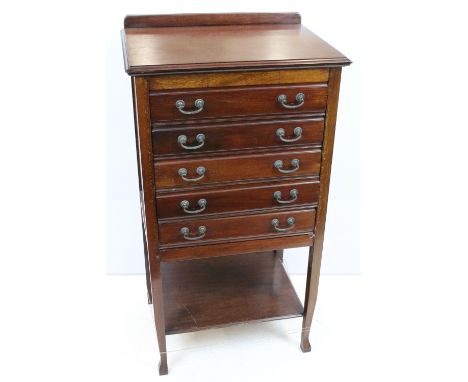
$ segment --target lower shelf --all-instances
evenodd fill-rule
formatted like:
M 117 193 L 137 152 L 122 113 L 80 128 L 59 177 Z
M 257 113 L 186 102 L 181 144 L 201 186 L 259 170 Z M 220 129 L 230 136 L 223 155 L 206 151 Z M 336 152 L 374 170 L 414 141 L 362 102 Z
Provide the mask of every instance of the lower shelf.
M 255 321 L 262 321 L 303 316 L 303 307 L 288 277 L 281 261 L 273 252 L 256 253 L 217 257 L 206 259 L 169 262 L 161 262 L 161 269 L 163 282 L 166 334 L 180 333 Z

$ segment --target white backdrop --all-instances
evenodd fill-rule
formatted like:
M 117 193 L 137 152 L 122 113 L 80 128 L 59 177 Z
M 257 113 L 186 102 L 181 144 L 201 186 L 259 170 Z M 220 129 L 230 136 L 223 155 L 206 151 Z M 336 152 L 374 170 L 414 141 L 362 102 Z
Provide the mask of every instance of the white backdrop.
M 362 287 L 355 293 L 343 293 L 343 277 L 333 277 L 333 298 L 326 299 L 327 283 L 323 283 L 317 311 L 334 317 L 312 330 L 325 340 L 309 354 L 310 379 L 328 382 L 406 381 L 410 380 L 467 382 L 466 347 L 468 340 L 468 307 L 466 303 L 468 256 L 467 226 L 468 206 L 468 120 L 467 105 L 468 72 L 464 68 L 468 59 L 466 9 L 464 1 L 357 1 L 331 0 L 324 2 L 298 0 L 287 5 L 302 13 L 306 24 L 356 62 L 344 70 L 342 99 L 337 132 L 337 155 L 347 142 L 346 132 L 355 130 L 345 116 L 346 108 L 358 111 L 360 93 L 352 88 L 362 89 L 361 138 L 361 275 L 356 278 Z M 115 113 L 106 78 L 115 82 L 115 98 L 122 98 L 121 107 L 129 106 L 128 80 L 117 65 L 106 71 L 106 35 L 108 51 L 115 51 L 109 63 L 122 62 L 116 35 L 125 13 L 200 11 L 282 11 L 285 0 L 239 0 L 235 2 L 177 0 L 169 10 L 167 1 L 25 1 L 0 1 L 2 47 L 0 99 L 0 171 L 3 180 L 0 192 L 0 299 L 3 305 L 0 329 L 0 380 L 15 381 L 43 380 L 75 382 L 94 377 L 112 381 L 156 380 L 156 340 L 137 324 L 142 317 L 128 319 L 119 309 L 121 289 L 115 290 L 113 281 L 120 278 L 105 276 L 106 188 L 106 103 L 109 117 Z M 124 181 L 113 189 L 115 201 L 121 189 L 137 186 L 133 153 L 127 162 L 120 151 L 107 152 L 108 168 L 111 157 L 123 165 L 107 173 L 109 179 L 121 177 Z M 119 232 L 135 236 L 124 258 L 140 246 L 137 196 L 129 198 L 134 205 L 116 211 L 116 219 L 128 221 Z M 332 196 L 325 261 L 332 261 L 332 227 L 344 219 L 336 196 Z M 281 360 L 278 367 L 262 371 L 273 381 L 302 375 Z M 220 374 L 227 381 L 260 372 L 230 363 L 233 372 Z M 338 190 L 339 178 L 355 173 L 341 170 L 338 156 L 333 165 L 332 193 Z M 131 111 L 118 115 L 128 121 L 120 134 L 128 134 L 128 151 L 133 150 Z M 134 337 L 146 338 L 148 352 L 136 347 Z M 138 293 L 126 309 L 145 303 L 143 294 Z M 121 367 L 120 359 L 131 359 L 131 368 Z M 327 339 L 339 337 L 339 346 Z M 343 314 L 334 315 L 341 303 Z M 135 265 L 140 261 L 140 253 L 135 253 Z
M 107 64 L 106 70 L 107 110 L 107 273 L 112 274 L 132 274 L 144 272 L 142 237 L 140 222 L 138 187 L 130 80 L 124 71 L 120 38 L 120 32 L 125 14 L 152 13 L 177 13 L 181 11 L 168 2 L 160 3 L 157 7 L 151 6 L 145 1 L 136 1 L 129 7 L 116 8 L 108 15 L 106 27 L 106 42 Z M 330 192 L 329 207 L 324 248 L 322 272 L 330 274 L 355 274 L 360 272 L 359 242 L 360 238 L 359 194 L 360 174 L 360 67 L 358 50 L 353 48 L 355 43 L 347 34 L 337 30 L 327 18 L 319 17 L 319 13 L 298 7 L 292 10 L 302 12 L 303 24 L 323 38 L 355 62 L 352 65 L 343 69 L 335 146 Z M 286 264 L 290 273 L 306 273 L 308 248 L 298 248 L 285 251 Z M 227 4 L 205 5 L 198 3 L 188 3 L 183 12 L 233 12 L 233 7 Z M 267 11 L 284 11 L 283 7 L 278 8 L 273 5 Z M 242 11 L 248 11 L 251 7 L 243 3 Z M 253 10 L 266 11 L 264 7 L 257 7 Z

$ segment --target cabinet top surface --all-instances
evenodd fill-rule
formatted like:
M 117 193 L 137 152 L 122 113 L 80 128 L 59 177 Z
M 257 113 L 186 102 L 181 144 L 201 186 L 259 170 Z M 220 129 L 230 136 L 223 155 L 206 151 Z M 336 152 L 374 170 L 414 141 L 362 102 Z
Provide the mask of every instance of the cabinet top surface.
M 212 14 L 126 16 L 122 37 L 126 72 L 131 75 L 204 70 L 219 70 L 265 68 L 300 66 L 342 66 L 352 63 L 349 59 L 306 28 L 300 24 L 300 15 L 296 13 L 270 14 Z

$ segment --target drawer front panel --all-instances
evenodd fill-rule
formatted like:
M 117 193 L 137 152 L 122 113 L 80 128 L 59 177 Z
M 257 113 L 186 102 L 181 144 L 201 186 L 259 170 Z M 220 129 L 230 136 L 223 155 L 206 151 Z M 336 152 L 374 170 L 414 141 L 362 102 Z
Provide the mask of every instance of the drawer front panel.
M 181 121 L 208 118 L 277 114 L 306 113 L 314 113 L 325 112 L 327 100 L 327 84 L 313 84 L 309 85 L 274 86 L 262 87 L 224 88 L 160 92 L 150 92 L 151 119 L 155 122 L 164 121 Z M 278 100 L 278 96 L 285 96 L 283 101 L 284 107 Z M 303 101 L 297 98 L 299 94 L 303 94 Z M 201 100 L 198 104 L 196 100 Z
M 321 150 L 303 150 L 301 151 L 289 151 L 248 155 L 230 156 L 214 158 L 185 159 L 161 161 L 155 162 L 156 188 L 190 187 L 218 182 L 263 178 L 280 178 L 290 176 L 307 176 L 318 175 L 320 170 Z
M 219 125 L 202 125 L 194 127 L 187 126 L 182 128 L 162 128 L 153 130 L 153 151 L 155 155 L 188 154 L 199 152 L 229 150 L 268 147 L 286 147 L 298 145 L 320 145 L 323 139 L 324 123 L 324 118 L 301 119 L 263 123 L 256 122 L 242 123 L 234 123 Z
M 319 188 L 319 181 L 308 181 L 284 182 L 273 184 L 262 185 L 251 187 L 231 187 L 223 189 L 204 189 L 199 191 L 180 193 L 172 193 L 157 197 L 157 209 L 159 218 L 193 217 L 216 213 L 226 213 L 250 210 L 284 207 L 295 207 L 303 205 L 310 205 L 318 202 Z
M 295 210 L 283 212 L 212 219 L 198 219 L 189 221 L 168 223 L 159 223 L 160 245 L 198 245 L 202 243 L 213 241 L 225 241 L 232 238 L 253 237 L 283 236 L 301 232 L 312 232 L 315 222 L 315 210 L 312 209 L 308 210 Z
M 197 73 L 153 76 L 148 78 L 149 90 L 179 89 L 208 88 L 215 88 L 233 86 L 270 85 L 281 84 L 314 83 L 327 83 L 329 75 L 329 70 L 325 68 L 320 69 L 293 69 L 266 71 L 231 72 L 215 73 Z
M 170 247 L 162 248 L 159 253 L 163 261 L 172 261 L 205 258 L 215 256 L 221 253 L 224 255 L 234 255 L 240 253 L 249 253 L 265 251 L 270 251 L 289 248 L 305 247 L 313 245 L 313 233 L 298 234 L 287 236 L 277 236 L 258 239 L 232 239 L 227 242 L 208 244 L 196 246 L 188 246 Z

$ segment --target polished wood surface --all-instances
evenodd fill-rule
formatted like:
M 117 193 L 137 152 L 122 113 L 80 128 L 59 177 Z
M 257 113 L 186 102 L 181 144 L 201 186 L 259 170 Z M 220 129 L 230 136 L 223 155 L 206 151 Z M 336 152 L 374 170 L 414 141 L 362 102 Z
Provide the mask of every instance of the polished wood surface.
M 244 215 L 210 219 L 202 217 L 186 221 L 164 222 L 159 222 L 160 246 L 165 248 L 169 244 L 181 246 L 194 246 L 215 241 L 218 242 L 224 242 L 229 241 L 235 238 L 244 238 L 255 237 L 259 238 L 291 235 L 297 233 L 312 232 L 315 222 L 315 210 L 305 209 L 307 210 L 295 210 L 249 215 Z M 204 237 L 198 240 L 186 240 L 180 231 L 182 227 L 187 227 L 190 232 L 189 237 L 196 237 L 200 235 L 197 231 L 200 226 L 206 226 L 206 233 Z M 279 219 L 279 229 L 287 229 L 287 231 L 279 232 L 272 226 L 272 219 Z M 295 219 L 294 225 L 290 228 L 286 223 L 287 219 L 291 217 Z
M 301 24 L 301 17 L 299 13 L 292 12 L 290 13 L 239 13 L 219 14 L 215 13 L 203 14 L 184 14 L 162 15 L 129 15 L 124 18 L 124 28 L 150 28 L 171 27 L 175 26 L 182 27 L 225 25 L 279 24 Z
M 132 77 L 132 82 L 145 259 L 147 267 L 148 301 L 153 304 L 160 356 L 159 374 L 168 373 L 165 335 L 253 321 L 302 316 L 301 350 L 310 351 L 309 333 L 317 298 L 323 244 L 341 71 L 341 67 L 350 63 L 347 58 L 302 26 L 299 14 L 201 14 L 197 15 L 151 15 L 127 17 L 122 35 L 126 70 Z M 282 266 L 283 250 L 302 246 L 310 247 L 304 310 L 301 305 Z M 177 99 L 185 102 L 184 111 L 194 111 L 195 99 L 204 99 L 203 111 L 186 116 L 176 105 Z M 287 105 L 294 106 L 297 93 L 305 93 L 305 103 L 296 108 L 286 108 L 278 102 L 278 95 L 286 94 Z M 282 160 L 281 172 L 274 163 Z M 195 137 L 203 133 L 202 145 Z M 287 218 L 295 218 L 288 226 Z
M 200 26 L 202 16 L 196 15 L 191 18 L 187 16 L 180 26 L 176 16 L 172 20 L 166 15 L 165 27 L 152 27 L 151 21 L 147 22 L 141 21 L 140 29 L 137 20 L 128 20 L 132 27 L 123 29 L 122 34 L 126 71 L 130 74 L 151 74 L 174 71 L 213 70 L 227 68 L 231 69 L 266 68 L 298 66 L 314 66 L 347 65 L 351 63 L 346 57 L 299 23 L 290 24 L 272 23 L 257 23 L 236 25 L 231 21 L 226 25 L 216 22 L 216 17 L 209 15 L 205 18 L 207 26 Z
M 319 184 L 317 180 L 305 179 L 307 180 L 295 181 L 260 183 L 248 185 L 235 185 L 227 188 L 223 186 L 213 187 L 205 187 L 201 190 L 181 192 L 173 192 L 166 194 L 158 194 L 157 199 L 158 217 L 159 221 L 167 219 L 176 219 L 180 221 L 184 218 L 194 218 L 208 215 L 234 213 L 245 211 L 267 212 L 272 209 L 287 208 L 295 208 L 303 206 L 314 206 L 318 202 L 319 190 Z M 286 204 L 280 204 L 273 194 L 278 191 L 282 193 L 281 201 L 288 201 L 292 199 L 290 195 L 291 190 L 298 190 L 296 201 Z M 207 203 L 204 210 L 198 213 L 192 212 L 200 209 L 198 201 L 202 199 L 206 200 Z M 186 213 L 180 204 L 184 199 L 190 203 L 187 209 L 193 213 Z
M 238 323 L 297 317 L 302 315 L 303 307 L 291 283 L 279 258 L 272 252 L 266 252 L 225 257 L 219 257 L 195 261 L 182 261 L 167 263 L 162 263 L 162 270 L 164 274 L 163 287 L 166 292 L 164 296 L 166 329 L 166 334 L 172 334 L 230 325 Z
M 280 152 L 244 155 L 237 155 L 210 158 L 206 157 L 194 159 L 184 159 L 161 161 L 155 162 L 156 184 L 157 188 L 170 188 L 188 186 L 196 186 L 219 182 L 226 182 L 247 179 L 270 178 L 276 179 L 291 176 L 303 176 L 320 174 L 321 150 L 307 150 L 295 151 L 289 150 Z M 187 178 L 195 178 L 199 177 L 196 172 L 197 167 L 204 167 L 206 171 L 203 178 L 198 181 L 187 181 L 177 174 L 180 168 L 186 168 L 188 172 Z M 276 160 L 283 160 L 283 170 L 294 170 L 290 163 L 295 159 L 299 159 L 299 168 L 295 171 L 291 173 L 283 173 L 273 166 Z
M 321 69 L 298 69 L 280 70 L 240 72 L 206 73 L 196 73 L 165 75 L 154 76 L 149 78 L 149 89 L 152 91 L 156 90 L 179 89 L 206 88 L 236 86 L 268 85 L 277 84 L 314 83 L 326 83 L 328 80 L 329 69 L 319 68 Z
M 327 99 L 327 84 L 311 84 L 307 85 L 273 86 L 263 87 L 233 87 L 176 91 L 154 92 L 150 93 L 151 116 L 153 121 L 157 122 L 169 120 L 173 121 L 180 120 L 185 121 L 206 118 L 215 118 L 237 116 L 247 116 L 269 114 L 282 115 L 292 113 L 296 114 L 307 113 L 320 113 L 325 111 Z M 279 95 L 287 95 L 288 104 L 296 105 L 295 96 L 300 93 L 305 94 L 304 105 L 295 109 L 289 109 L 282 106 L 277 99 Z M 185 110 L 191 112 L 198 109 L 193 105 L 197 99 L 202 99 L 204 104 L 203 110 L 196 114 L 184 114 L 175 106 L 178 100 L 184 101 L 186 105 Z
M 178 156 L 182 155 L 191 156 L 199 152 L 206 153 L 217 151 L 227 151 L 251 149 L 296 147 L 301 145 L 316 146 L 321 146 L 323 138 L 324 118 L 294 119 L 250 122 L 214 124 L 198 124 L 194 126 L 186 125 L 182 127 L 164 126 L 153 129 L 153 151 L 156 156 Z M 203 146 L 197 149 L 185 149 L 178 141 L 179 135 L 184 135 L 188 138 L 185 146 L 193 147 L 200 144 L 196 140 L 197 134 L 204 134 L 205 138 Z M 300 127 L 302 131 L 300 139 L 294 142 L 286 142 L 281 140 L 277 133 L 278 129 L 283 129 L 285 133 L 284 139 L 295 139 L 294 131 L 295 127 Z

